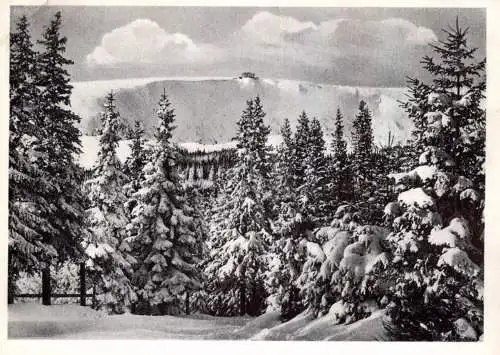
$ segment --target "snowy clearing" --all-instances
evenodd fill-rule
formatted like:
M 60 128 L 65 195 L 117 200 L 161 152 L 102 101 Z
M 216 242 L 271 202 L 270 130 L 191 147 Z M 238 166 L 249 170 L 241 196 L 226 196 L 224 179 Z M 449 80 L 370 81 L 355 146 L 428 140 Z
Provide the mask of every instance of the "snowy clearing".
M 381 323 L 382 315 L 381 311 L 375 312 L 371 317 L 349 325 L 334 325 L 329 315 L 314 320 L 303 314 L 286 323 L 280 323 L 278 312 L 270 312 L 256 318 L 248 317 L 213 317 L 208 315 L 174 316 L 143 316 L 127 314 L 109 316 L 90 308 L 77 305 L 61 305 L 43 306 L 39 304 L 16 304 L 8 306 L 8 338 L 93 339 L 236 339 L 269 340 L 377 340 L 385 341 L 391 340 L 384 330 Z
M 76 305 L 60 305 L 44 306 L 37 304 L 17 304 L 8 306 L 9 318 L 8 330 L 9 338 L 28 338 L 89 339 L 154 339 L 161 338 L 166 339 L 170 338 L 183 339 L 234 339 L 233 333 L 249 321 L 250 317 L 238 317 L 230 318 L 192 315 L 185 317 L 163 316 L 143 316 L 126 314 L 109 316 L 89 308 Z

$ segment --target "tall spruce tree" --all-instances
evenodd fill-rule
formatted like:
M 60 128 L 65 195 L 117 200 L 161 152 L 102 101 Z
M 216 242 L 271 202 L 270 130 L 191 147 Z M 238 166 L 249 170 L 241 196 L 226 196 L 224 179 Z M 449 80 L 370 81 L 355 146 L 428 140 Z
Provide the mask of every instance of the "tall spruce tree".
M 296 209 L 298 205 L 296 198 L 297 193 L 294 187 L 294 179 L 295 167 L 294 162 L 295 145 L 289 120 L 285 119 L 280 129 L 281 134 L 283 141 L 278 147 L 274 167 L 273 178 L 278 183 L 271 186 L 275 194 L 274 201 L 275 216 L 280 219 L 279 215 L 283 212 L 283 216 L 288 215 L 290 208 Z
M 424 66 L 433 76 L 432 88 L 435 94 L 444 95 L 448 98 L 448 103 L 454 108 L 444 114 L 450 114 L 450 124 L 443 128 L 448 131 L 447 137 L 448 141 L 441 143 L 447 145 L 455 161 L 455 172 L 472 179 L 480 190 L 484 192 L 484 177 L 486 118 L 485 112 L 482 102 L 487 83 L 484 76 L 486 60 L 475 61 L 474 56 L 478 48 L 470 48 L 467 43 L 467 35 L 469 28 L 461 28 L 457 17 L 455 26 L 445 30 L 446 39 L 430 46 L 439 57 L 438 61 L 428 56 L 424 57 L 422 62 Z M 432 139 L 428 139 L 429 144 L 433 144 Z
M 305 180 L 305 162 L 307 157 L 309 144 L 310 134 L 310 120 L 305 111 L 302 111 L 298 119 L 296 131 L 294 135 L 294 148 L 293 161 L 294 167 L 293 183 L 295 188 L 298 188 L 304 184 Z
M 356 196 L 357 200 L 368 199 L 371 191 L 372 170 L 373 136 L 371 114 L 365 101 L 362 100 L 359 105 L 359 111 L 353 123 L 352 139 L 353 149 L 353 162 L 352 162 Z
M 278 170 L 278 174 L 288 172 L 289 177 L 286 189 L 278 193 L 283 196 L 284 191 L 288 191 L 288 200 L 281 204 L 279 214 L 274 224 L 276 240 L 274 244 L 276 251 L 277 266 L 271 271 L 269 280 L 274 307 L 279 306 L 283 319 L 289 319 L 303 310 L 312 300 L 312 295 L 309 286 L 319 269 L 320 263 L 310 251 L 315 245 L 313 231 L 315 223 L 319 225 L 327 220 L 332 202 L 327 188 L 328 172 L 328 165 L 325 153 L 325 143 L 322 130 L 319 122 L 315 117 L 311 121 L 304 111 L 299 117 L 296 133 L 292 139 L 284 138 L 284 143 L 288 142 L 289 148 L 282 147 L 277 161 L 285 161 L 289 168 L 283 172 Z M 283 156 L 284 152 L 288 157 Z
M 131 137 L 130 148 L 131 152 L 130 155 L 125 162 L 125 171 L 129 176 L 134 178 L 134 180 L 140 180 L 141 173 L 143 168 L 145 164 L 145 146 L 144 129 L 142 123 L 139 121 L 135 121 L 134 126 L 131 132 Z
M 27 18 L 23 15 L 16 24 L 16 31 L 10 34 L 10 81 L 9 96 L 10 100 L 9 121 L 9 241 L 8 268 L 8 279 L 9 303 L 13 303 L 13 294 L 15 290 L 15 283 L 20 271 L 34 272 L 41 267 L 43 262 L 57 256 L 57 251 L 43 236 L 55 233 L 54 228 L 47 216 L 49 216 L 51 207 L 45 198 L 53 188 L 49 181 L 40 168 L 41 162 L 45 160 L 46 156 L 40 148 L 42 137 L 37 114 L 39 91 L 34 82 L 36 71 L 36 53 L 33 48 Z
M 293 157 L 295 146 L 293 139 L 291 126 L 289 120 L 285 119 L 281 127 L 280 126 L 280 131 L 283 141 L 280 145 L 278 149 L 277 163 L 278 177 L 280 185 L 283 189 L 287 188 L 291 188 L 293 185 Z
M 29 24 L 26 16 L 21 16 L 16 24 L 16 30 L 10 34 L 10 60 L 9 81 L 10 111 L 10 126 L 16 130 L 12 133 L 13 139 L 12 143 L 17 146 L 24 133 L 33 135 L 39 131 L 35 129 L 38 117 L 35 113 L 38 98 L 40 91 L 34 82 L 37 71 L 37 52 L 34 50 L 29 29 Z
M 303 243 L 305 239 L 305 232 L 310 226 L 303 220 L 299 210 L 299 204 L 297 200 L 298 193 L 294 186 L 295 165 L 294 164 L 295 142 L 288 119 L 285 119 L 280 130 L 283 140 L 278 149 L 274 175 L 277 182 L 275 197 L 277 214 L 273 222 L 273 241 L 271 245 L 271 250 L 274 267 L 269 270 L 269 275 L 267 279 L 267 286 L 269 295 L 268 302 L 268 309 L 280 310 L 282 320 L 288 320 L 302 311 L 304 307 L 296 283 L 304 262 Z
M 195 212 L 188 203 L 176 172 L 177 149 L 172 142 L 172 132 L 174 128 L 175 113 L 165 93 L 163 93 L 158 104 L 157 112 L 159 124 L 155 133 L 156 143 L 143 170 L 144 176 L 139 190 L 133 195 L 138 202 L 132 212 L 132 219 L 127 228 L 133 241 L 133 251 L 138 261 L 134 276 L 134 285 L 137 289 L 139 301 L 136 311 L 140 313 L 157 314 L 178 314 L 183 312 L 183 300 L 187 294 L 200 288 L 200 275 L 196 266 L 199 260 L 201 241 L 196 229 Z
M 135 121 L 134 127 L 131 133 L 131 141 L 130 145 L 131 153 L 125 162 L 124 167 L 124 172 L 127 176 L 129 181 L 125 187 L 125 191 L 128 198 L 126 205 L 129 212 L 131 212 L 137 203 L 137 202 L 133 196 L 133 194 L 139 190 L 141 181 L 143 180 L 143 169 L 147 159 L 145 145 L 144 130 L 141 121 Z
M 312 220 L 317 226 L 327 221 L 332 208 L 332 203 L 329 192 L 327 188 L 328 176 L 328 164 L 325 152 L 326 151 L 322 128 L 317 118 L 313 118 L 310 122 L 309 138 L 306 148 L 306 157 L 304 162 L 305 170 L 305 180 L 303 185 L 299 189 L 304 206 L 303 207 Z
M 50 221 L 41 232 L 43 244 L 52 246 L 57 252 L 57 259 L 53 253 L 46 254 L 40 265 L 43 269 L 42 275 L 43 283 L 42 291 L 43 295 L 42 300 L 43 304 L 50 304 L 50 264 L 81 256 L 80 240 L 85 233 L 83 221 L 83 205 L 85 201 L 81 189 L 82 171 L 75 162 L 75 157 L 80 151 L 79 131 L 76 126 L 81 119 L 68 108 L 72 88 L 69 84 L 69 75 L 64 67 L 73 63 L 61 55 L 65 50 L 66 38 L 60 36 L 61 18 L 60 13 L 56 13 L 55 17 L 46 28 L 39 43 L 42 49 L 41 53 L 37 53 L 30 85 L 26 86 L 33 94 L 34 105 L 30 108 L 32 115 L 30 121 L 37 126 L 38 137 L 30 142 L 32 155 L 37 157 L 32 165 L 40 177 L 45 177 L 47 182 L 50 176 L 50 188 L 41 184 L 38 191 L 47 203 L 48 208 L 37 209 L 40 219 Z M 26 52 L 28 59 L 34 52 Z M 27 38 L 25 34 L 18 38 Z
M 212 220 L 211 236 L 209 241 L 210 257 L 205 269 L 208 279 L 209 302 L 208 306 L 212 313 L 223 315 L 247 314 L 255 315 L 260 314 L 264 309 L 265 304 L 264 273 L 266 269 L 267 250 L 270 239 L 270 227 L 266 202 L 270 176 L 269 149 L 266 142 L 270 131 L 263 121 L 265 115 L 259 97 L 247 101 L 247 106 L 237 124 L 237 137 L 238 159 L 235 167 L 227 172 L 228 181 L 218 200 Z
M 339 107 L 337 110 L 335 124 L 335 130 L 332 136 L 331 148 L 333 155 L 332 159 L 331 174 L 332 180 L 328 187 L 335 193 L 335 197 L 338 202 L 349 200 L 352 193 L 352 186 L 350 166 L 347 153 L 347 144 L 344 138 L 344 133 L 343 116 Z
M 419 157 L 415 159 L 416 168 L 410 172 L 392 175 L 400 189 L 397 208 L 386 208 L 386 212 L 393 220 L 393 231 L 390 237 L 394 253 L 393 264 L 384 277 L 394 278 L 394 285 L 390 291 L 393 299 L 388 312 L 394 325 L 387 327 L 403 339 L 451 340 L 455 339 L 476 340 L 482 331 L 483 281 L 482 236 L 484 232 L 482 217 L 484 198 L 478 173 L 484 157 L 484 112 L 480 104 L 484 94 L 484 61 L 474 62 L 473 57 L 475 50 L 468 47 L 465 35 L 467 31 L 460 28 L 457 18 L 456 27 L 445 31 L 446 39 L 431 46 L 439 59 L 424 57 L 423 65 L 435 78 L 430 86 L 415 79 L 410 80 L 410 98 L 403 106 L 415 123 L 415 144 Z
M 280 223 L 285 221 L 286 217 L 290 214 L 288 210 L 297 208 L 296 193 L 294 187 L 294 182 L 293 178 L 295 170 L 293 156 L 295 147 L 289 120 L 285 119 L 280 129 L 281 134 L 283 141 L 277 149 L 276 159 L 274 165 L 273 178 L 277 183 L 271 187 L 274 194 L 274 212 L 273 214 L 276 219 L 274 229 L 278 230 L 280 227 Z
M 40 89 L 38 113 L 42 121 L 40 126 L 43 136 L 41 143 L 41 148 L 47 156 L 41 169 L 50 177 L 54 188 L 46 197 L 47 201 L 54 207 L 48 216 L 57 232 L 44 235 L 46 241 L 54 246 L 59 254 L 59 259 L 63 260 L 80 255 L 80 241 L 85 232 L 83 220 L 83 211 L 84 197 L 81 189 L 83 172 L 74 159 L 80 152 L 80 133 L 77 126 L 81 119 L 69 109 L 71 92 L 70 77 L 65 67 L 74 63 L 63 56 L 66 48 L 67 38 L 61 35 L 61 13 L 57 12 L 38 42 L 42 49 L 41 53 L 37 56 L 37 68 L 35 80 L 36 86 Z
M 102 118 L 103 122 L 103 129 L 99 144 L 100 148 L 97 163 L 93 171 L 93 177 L 85 183 L 89 193 L 90 207 L 87 211 L 87 216 L 91 234 L 89 240 L 84 243 L 85 248 L 88 258 L 87 265 L 92 272 L 95 280 L 97 293 L 98 307 L 112 313 L 123 313 L 128 311 L 137 298 L 130 282 L 132 267 L 136 260 L 130 255 L 131 247 L 125 230 L 128 220 L 128 216 L 125 206 L 127 200 L 123 188 L 127 182 L 127 177 L 123 172 L 123 166 L 119 160 L 116 152 L 120 138 L 118 133 L 121 126 L 120 115 L 116 110 L 113 93 L 111 91 L 106 97 Z

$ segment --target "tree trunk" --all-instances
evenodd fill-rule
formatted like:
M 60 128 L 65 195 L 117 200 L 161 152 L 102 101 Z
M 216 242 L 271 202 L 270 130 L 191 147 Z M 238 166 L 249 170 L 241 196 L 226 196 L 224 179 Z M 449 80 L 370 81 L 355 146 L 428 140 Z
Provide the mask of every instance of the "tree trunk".
M 185 305 L 185 311 L 186 315 L 189 315 L 190 313 L 190 296 L 189 291 L 186 292 Z
M 15 272 L 13 267 L 12 266 L 12 262 L 11 253 L 9 249 L 8 256 L 8 271 L 7 269 L 8 277 L 8 304 L 12 304 L 14 303 L 15 291 L 15 285 L 14 274 Z
M 245 315 L 246 311 L 246 292 L 245 283 L 243 279 L 240 284 L 240 315 L 243 316 Z
M 82 306 L 86 306 L 86 281 L 85 268 L 85 264 L 83 261 L 79 266 L 80 287 L 80 305 Z
M 45 305 L 51 305 L 51 283 L 50 270 L 50 266 L 47 265 L 42 271 L 42 304 Z
M 8 304 L 13 304 L 14 302 L 15 286 L 14 282 L 13 277 L 9 271 L 8 278 Z
M 96 287 L 95 282 L 94 282 L 92 294 L 92 308 L 95 309 L 97 308 L 96 290 Z

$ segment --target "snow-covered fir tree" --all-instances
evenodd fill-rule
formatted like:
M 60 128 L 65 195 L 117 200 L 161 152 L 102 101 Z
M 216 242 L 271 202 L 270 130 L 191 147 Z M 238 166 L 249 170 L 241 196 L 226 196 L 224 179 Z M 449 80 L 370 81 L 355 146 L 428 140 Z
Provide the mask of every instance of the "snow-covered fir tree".
M 283 140 L 282 144 L 278 147 L 276 167 L 277 172 L 276 176 L 279 180 L 280 189 L 283 190 L 288 189 L 293 187 L 293 176 L 294 170 L 293 161 L 293 157 L 295 146 L 292 131 L 289 120 L 285 118 L 285 119 L 280 129 L 281 136 Z
M 208 258 L 208 253 L 207 240 L 209 237 L 209 228 L 208 221 L 213 201 L 211 194 L 211 190 L 206 191 L 196 186 L 190 185 L 185 187 L 185 193 L 187 204 L 192 207 L 190 216 L 193 218 L 193 231 L 197 239 L 197 243 L 192 250 L 193 255 L 197 258 L 196 265 L 198 278 L 201 285 L 198 289 L 187 292 L 186 299 L 186 313 L 194 312 L 207 313 L 207 294 L 203 287 L 205 280 L 205 276 L 203 272 L 203 261 Z
M 331 180 L 328 185 L 337 201 L 342 202 L 350 199 L 352 195 L 352 179 L 350 165 L 348 161 L 347 144 L 344 138 L 343 114 L 338 107 L 336 114 L 335 125 L 335 130 L 332 136 L 331 149 L 333 155 L 331 161 Z
M 15 130 L 12 135 L 16 146 L 21 143 L 19 141 L 23 135 L 29 133 L 33 135 L 38 131 L 33 129 L 39 121 L 35 111 L 37 108 L 37 99 L 40 92 L 34 81 L 37 74 L 37 57 L 38 53 L 34 50 L 28 23 L 26 16 L 22 16 L 17 20 L 15 31 L 10 34 L 10 61 L 9 76 L 10 120 L 10 124 Z
M 23 162 L 22 154 L 26 154 L 28 165 L 22 164 L 39 178 L 31 188 L 37 193 L 36 206 L 32 203 L 12 206 L 14 213 L 16 208 L 21 207 L 24 217 L 37 215 L 39 224 L 37 231 L 41 236 L 42 244 L 50 247 L 50 253 L 44 252 L 42 262 L 39 266 L 43 268 L 44 290 L 43 304 L 50 304 L 50 298 L 47 297 L 50 290 L 50 279 L 49 268 L 51 264 L 81 256 L 80 240 L 85 234 L 85 227 L 83 223 L 83 206 L 85 200 L 81 190 L 82 171 L 76 163 L 75 158 L 79 152 L 80 140 L 77 125 L 81 119 L 68 108 L 72 86 L 68 84 L 70 79 L 65 66 L 73 63 L 61 55 L 65 52 L 66 38 L 60 35 L 61 17 L 59 11 L 42 34 L 42 39 L 38 42 L 41 52 L 37 53 L 31 50 L 27 50 L 29 46 L 27 26 L 25 21 L 24 29 L 14 36 L 14 45 L 23 50 L 24 59 L 13 57 L 14 71 L 10 73 L 20 79 L 21 86 L 16 88 L 19 95 L 14 95 L 14 101 L 21 99 L 13 105 L 20 110 L 14 114 L 23 124 L 36 125 L 35 134 L 30 133 L 20 136 L 24 146 L 29 146 L 28 153 L 25 149 L 18 158 L 18 163 Z M 31 97 L 31 103 L 20 98 L 28 93 Z M 17 224 L 22 227 L 22 220 L 12 221 Z M 17 85 L 14 77 L 14 88 Z
M 292 184 L 289 188 L 290 202 L 282 207 L 282 211 L 276 224 L 280 227 L 278 231 L 279 241 L 278 245 L 280 266 L 276 273 L 282 280 L 283 286 L 279 288 L 278 300 L 281 307 L 282 317 L 286 319 L 297 314 L 313 301 L 314 296 L 310 291 L 310 285 L 321 263 L 314 252 L 317 248 L 312 232 L 315 224 L 322 224 L 328 217 L 330 206 L 330 195 L 327 190 L 328 166 L 325 154 L 325 144 L 321 127 L 316 117 L 310 120 L 303 111 L 299 119 L 294 139 L 289 141 L 293 143 L 291 158 L 291 168 Z
M 383 297 L 387 291 L 387 283 L 385 279 L 379 277 L 380 271 L 388 264 L 388 259 L 386 247 L 388 230 L 382 227 L 359 223 L 359 213 L 353 205 L 348 204 L 339 206 L 334 216 L 331 226 L 318 228 L 305 244 L 306 250 L 306 258 L 299 277 L 298 282 L 305 305 L 309 314 L 313 316 L 318 316 L 329 313 L 335 323 L 351 323 L 370 315 L 374 311 L 384 306 L 386 301 Z
M 300 198 L 307 211 L 306 215 L 310 217 L 315 224 L 319 225 L 327 221 L 332 208 L 331 194 L 329 193 L 327 185 L 328 181 L 328 162 L 325 153 L 326 149 L 321 126 L 317 118 L 313 118 L 310 122 L 309 137 L 306 147 L 306 156 L 303 162 L 305 169 L 305 180 L 303 185 L 299 187 Z
M 268 303 L 268 310 L 280 310 L 282 320 L 287 320 L 295 316 L 303 310 L 305 306 L 297 284 L 297 280 L 301 272 L 305 259 L 305 243 L 307 239 L 306 233 L 312 229 L 312 223 L 303 217 L 299 210 L 298 194 L 294 186 L 294 179 L 295 167 L 294 163 L 295 143 L 289 122 L 286 118 L 280 130 L 283 140 L 278 149 L 274 175 L 277 182 L 275 202 L 277 211 L 273 224 L 273 241 L 271 245 L 271 258 L 267 284 L 269 296 Z
M 353 123 L 352 140 L 353 149 L 352 160 L 352 165 L 354 180 L 355 199 L 359 200 L 366 200 L 370 197 L 373 170 L 373 163 L 372 159 L 373 147 L 373 135 L 371 114 L 365 101 L 362 100 L 359 105 L 359 111 L 356 115 Z
M 292 133 L 291 127 L 288 119 L 285 119 L 283 124 L 280 129 L 281 134 L 283 141 L 278 147 L 274 165 L 273 178 L 277 183 L 270 186 L 275 195 L 273 200 L 274 208 L 274 216 L 276 220 L 274 228 L 278 234 L 282 223 L 285 223 L 289 217 L 294 219 L 295 215 L 291 216 L 289 211 L 294 210 L 297 214 L 299 204 L 297 200 L 298 193 L 295 187 L 295 183 L 294 176 L 296 167 L 294 158 L 295 150 L 295 142 Z
M 351 169 L 353 189 L 352 202 L 356 210 L 359 214 L 359 222 L 369 225 L 377 224 L 381 223 L 383 215 L 381 211 L 385 205 L 390 199 L 391 195 L 391 189 L 387 188 L 389 182 L 387 177 L 389 161 L 383 152 L 374 145 L 374 141 L 372 123 L 372 115 L 365 102 L 362 100 L 359 106 L 359 111 L 355 118 L 353 125 L 352 138 L 353 150 L 351 156 Z
M 131 249 L 125 228 L 128 222 L 128 214 L 125 207 L 127 198 L 124 192 L 124 187 L 127 182 L 127 177 L 123 172 L 123 167 L 116 152 L 120 138 L 118 132 L 121 125 L 120 116 L 116 109 L 113 93 L 111 91 L 106 97 L 102 117 L 103 125 L 102 134 L 99 141 L 98 160 L 93 170 L 93 176 L 86 183 L 90 204 L 87 214 L 87 218 L 90 229 L 90 238 L 83 243 L 88 257 L 87 266 L 91 271 L 95 280 L 98 306 L 110 313 L 121 313 L 129 311 L 131 306 L 136 300 L 136 295 L 131 284 L 132 266 L 136 261 L 130 253 Z
M 272 256 L 268 279 L 268 287 L 270 295 L 268 301 L 270 310 L 279 310 L 281 315 L 281 319 L 285 321 L 292 318 L 304 310 L 306 303 L 300 293 L 300 289 L 297 281 L 301 273 L 304 264 L 306 260 L 306 233 L 308 229 L 307 222 L 301 219 L 301 214 L 296 211 L 291 205 L 285 205 L 289 210 L 282 210 L 276 223 L 279 227 L 274 234 L 276 238 L 273 243 L 274 254 Z
M 467 43 L 467 35 L 469 28 L 464 29 L 460 27 L 457 16 L 455 27 L 445 31 L 446 39 L 435 44 L 430 45 L 439 58 L 438 60 L 428 56 L 423 57 L 424 68 L 428 70 L 434 77 L 431 87 L 435 95 L 446 95 L 447 105 L 453 106 L 453 110 L 447 107 L 452 115 L 449 125 L 444 125 L 443 129 L 447 131 L 447 141 L 442 143 L 448 147 L 450 155 L 456 158 L 455 172 L 468 177 L 472 179 L 477 187 L 484 191 L 484 176 L 486 117 L 483 102 L 486 83 L 484 76 L 486 59 L 476 61 L 474 56 L 478 48 L 470 48 Z
M 125 162 L 125 173 L 135 180 L 140 181 L 142 170 L 145 164 L 146 157 L 145 156 L 146 152 L 145 145 L 144 129 L 142 123 L 139 121 L 135 121 L 133 130 L 131 131 L 130 153 Z
M 75 159 L 80 150 L 80 133 L 77 126 L 81 118 L 71 111 L 69 107 L 72 88 L 69 74 L 65 67 L 74 62 L 62 56 L 66 49 L 67 38 L 61 35 L 60 31 L 62 24 L 61 13 L 57 12 L 43 33 L 42 38 L 38 43 L 42 49 L 37 58 L 37 67 L 35 81 L 36 86 L 40 89 L 38 113 L 42 121 L 39 127 L 43 135 L 40 144 L 46 156 L 41 167 L 45 174 L 50 177 L 50 182 L 54 188 L 45 197 L 51 206 L 51 212 L 45 217 L 50 219 L 56 232 L 45 235 L 46 240 L 55 247 L 59 255 L 60 261 L 80 255 L 80 241 L 85 232 L 83 207 L 85 200 L 82 190 L 83 171 L 77 164 Z
M 133 280 L 139 299 L 136 312 L 151 314 L 178 314 L 184 312 L 184 301 L 187 295 L 200 287 L 200 275 L 196 266 L 199 260 L 201 242 L 196 225 L 194 209 L 187 202 L 186 197 L 176 172 L 175 163 L 177 156 L 177 149 L 172 141 L 172 132 L 174 128 L 175 113 L 165 93 L 163 93 L 158 104 L 157 112 L 159 123 L 155 135 L 156 140 L 143 171 L 144 176 L 140 188 L 134 195 L 137 203 L 132 212 L 132 220 L 126 229 L 133 240 L 133 252 L 138 261 L 134 274 Z
M 325 154 L 325 144 L 321 127 L 316 117 L 310 120 L 303 111 L 298 120 L 297 130 L 293 139 L 288 138 L 288 129 L 284 126 L 284 142 L 278 153 L 277 176 L 282 175 L 282 183 L 278 193 L 282 201 L 278 217 L 274 223 L 277 240 L 274 244 L 276 251 L 276 262 L 270 276 L 270 283 L 273 287 L 273 297 L 280 308 L 284 319 L 294 316 L 315 301 L 315 297 L 310 287 L 313 282 L 322 262 L 321 257 L 314 251 L 319 247 L 312 232 L 315 224 L 320 225 L 328 220 L 332 202 L 331 195 L 327 188 L 328 176 L 328 163 Z
M 424 66 L 435 78 L 429 86 L 413 78 L 410 82 L 410 98 L 404 106 L 416 124 L 415 143 L 420 155 L 413 170 L 392 175 L 399 193 L 398 201 L 387 205 L 385 212 L 392 220 L 393 231 L 389 238 L 392 243 L 394 257 L 385 277 L 394 278 L 394 285 L 391 289 L 392 300 L 388 312 L 391 322 L 388 328 L 403 339 L 449 340 L 453 339 L 476 340 L 482 332 L 483 278 L 482 241 L 483 231 L 482 212 L 484 199 L 477 176 L 484 158 L 484 136 L 483 132 L 484 112 L 481 108 L 484 86 L 484 61 L 473 62 L 474 49 L 467 47 L 466 32 L 459 27 L 458 19 L 455 28 L 445 31 L 447 38 L 432 46 L 438 57 L 437 61 L 428 57 L 424 57 Z M 468 162 L 469 157 L 477 160 Z
M 269 148 L 266 144 L 270 129 L 264 123 L 264 113 L 260 99 L 247 100 L 247 106 L 237 124 L 237 137 L 238 159 L 235 167 L 227 172 L 228 181 L 217 202 L 211 222 L 212 226 L 209 244 L 210 256 L 205 269 L 208 278 L 207 287 L 209 294 L 209 308 L 214 314 L 225 315 L 245 314 L 258 315 L 264 310 L 266 296 L 264 286 L 264 277 L 267 266 L 267 251 L 270 238 L 270 227 L 267 208 L 269 179 L 270 175 Z
M 325 259 L 325 255 L 322 250 L 321 245 L 315 238 L 310 230 L 305 233 L 308 238 L 302 240 L 303 255 L 304 260 L 300 274 L 297 279 L 296 283 L 299 288 L 303 305 L 308 307 L 308 309 L 313 315 L 317 315 L 317 306 L 321 299 L 321 293 L 317 286 L 316 280 L 320 272 L 321 266 Z
M 128 182 L 124 187 L 128 200 L 126 204 L 127 209 L 130 213 L 137 203 L 133 196 L 140 188 L 140 184 L 143 178 L 143 168 L 146 163 L 147 155 L 145 144 L 144 130 L 141 121 L 135 121 L 134 127 L 131 133 L 131 141 L 130 145 L 131 153 L 127 158 L 124 165 L 124 172 L 128 178 Z
M 367 201 L 360 199 L 351 204 L 343 204 L 339 206 L 330 227 L 318 228 L 307 244 L 307 260 L 304 264 L 299 281 L 301 291 L 312 314 L 324 314 L 330 310 L 336 315 L 336 322 L 353 322 L 368 315 L 378 307 L 378 302 L 382 293 L 377 273 L 386 263 L 385 240 L 388 233 L 385 229 L 372 225 L 383 214 L 379 211 L 384 205 L 379 202 L 387 200 L 383 179 L 378 177 L 387 174 L 385 157 L 381 154 L 375 155 L 368 149 L 368 153 L 358 153 L 360 165 L 373 168 L 369 178 L 363 181 L 365 188 L 369 188 L 370 194 L 366 195 Z M 349 183 L 347 156 L 342 131 L 341 114 L 338 110 L 336 124 L 337 131 L 334 137 L 332 150 L 341 158 L 342 170 L 347 173 L 343 178 Z M 332 181 L 329 185 L 335 189 L 340 177 L 335 177 L 335 165 L 339 166 L 333 156 Z M 363 105 L 362 115 L 365 120 L 364 125 L 369 128 L 368 133 L 372 132 L 368 117 L 363 114 L 368 112 Z M 371 141 L 370 137 L 363 138 L 361 128 L 353 133 L 359 133 L 362 140 Z M 371 163 L 374 156 L 377 156 L 378 164 L 376 168 Z M 364 144 L 368 147 L 372 144 Z
M 34 82 L 36 71 L 36 56 L 31 39 L 28 20 L 24 15 L 16 24 L 16 30 L 10 34 L 10 85 L 9 96 L 10 100 L 9 113 L 9 250 L 8 258 L 9 273 L 9 302 L 13 301 L 12 296 L 15 291 L 15 283 L 20 271 L 26 271 L 31 274 L 41 267 L 43 262 L 57 256 L 57 252 L 46 237 L 56 232 L 49 218 L 51 207 L 45 198 L 53 188 L 48 178 L 41 169 L 41 161 L 47 158 L 40 146 L 43 137 L 38 116 L 38 103 L 39 91 Z
M 326 162 L 324 155 L 325 148 L 321 128 L 318 121 L 314 119 L 314 129 L 311 121 L 304 110 L 300 115 L 298 119 L 295 132 L 290 142 L 289 154 L 290 154 L 289 160 L 290 170 L 283 172 L 289 174 L 289 183 L 295 206 L 297 212 L 301 214 L 301 219 L 310 222 L 314 222 L 314 216 L 312 213 L 323 208 L 325 204 L 323 198 L 323 194 L 319 195 L 317 201 L 312 195 L 320 189 L 318 185 L 319 181 L 324 181 L 327 173 Z
M 307 159 L 310 135 L 310 120 L 305 111 L 302 111 L 298 119 L 296 129 L 294 136 L 293 164 L 294 168 L 293 179 L 293 187 L 298 188 L 304 184 L 305 180 L 305 170 L 306 168 L 305 163 Z
M 323 264 L 321 272 L 327 277 L 331 275 L 330 281 L 331 289 L 324 296 L 321 306 L 325 312 L 325 305 L 331 306 L 336 312 L 342 311 L 337 315 L 337 322 L 351 323 L 368 316 L 374 311 L 386 305 L 387 300 L 383 297 L 387 294 L 387 284 L 386 279 L 380 277 L 380 272 L 388 265 L 387 238 L 389 230 L 381 226 L 361 224 L 351 220 L 347 231 L 336 233 L 334 238 L 324 246 L 327 261 Z M 347 211 L 342 214 L 340 207 L 337 214 L 339 218 L 345 219 Z M 342 257 L 340 260 L 335 258 L 341 253 Z

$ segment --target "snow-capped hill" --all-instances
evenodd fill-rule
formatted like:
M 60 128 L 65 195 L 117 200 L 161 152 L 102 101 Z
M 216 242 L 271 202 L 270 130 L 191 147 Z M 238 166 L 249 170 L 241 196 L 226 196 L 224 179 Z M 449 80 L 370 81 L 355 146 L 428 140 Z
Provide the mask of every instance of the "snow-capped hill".
M 102 101 L 106 93 L 111 90 L 115 91 L 117 108 L 124 119 L 129 122 L 138 120 L 144 123 L 147 132 L 151 133 L 156 121 L 154 110 L 164 88 L 177 114 L 175 137 L 180 142 L 200 142 L 208 144 L 230 141 L 234 136 L 236 123 L 245 107 L 246 100 L 258 95 L 262 98 L 266 117 L 266 123 L 270 125 L 273 133 L 277 134 L 284 118 L 291 120 L 292 125 L 303 109 L 310 115 L 318 118 L 326 132 L 332 132 L 334 127 L 334 118 L 338 106 L 345 116 L 346 138 L 350 140 L 350 131 L 360 100 L 365 100 L 373 114 L 373 123 L 375 142 L 386 143 L 389 130 L 395 137 L 395 142 L 407 140 L 411 129 L 411 122 L 399 106 L 398 101 L 404 98 L 405 88 L 383 88 L 351 87 L 282 79 L 239 77 L 171 77 L 169 78 L 145 78 L 73 83 L 72 106 L 73 110 L 82 117 L 81 127 L 84 134 L 91 133 L 100 124 L 98 115 L 102 110 Z

